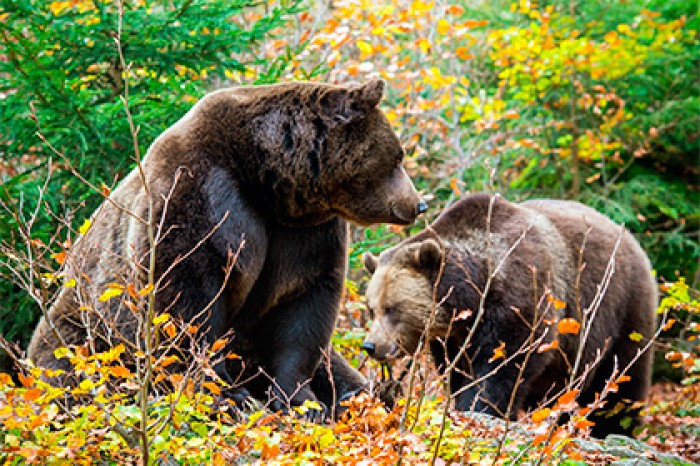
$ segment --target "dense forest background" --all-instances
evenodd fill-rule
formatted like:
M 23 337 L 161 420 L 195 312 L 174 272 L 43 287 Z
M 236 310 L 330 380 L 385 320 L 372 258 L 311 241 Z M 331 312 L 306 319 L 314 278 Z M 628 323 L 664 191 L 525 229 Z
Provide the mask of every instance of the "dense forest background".
M 364 282 L 358 258 L 364 251 L 378 251 L 417 230 L 463 194 L 476 191 L 497 192 L 512 200 L 546 197 L 576 199 L 603 212 L 632 231 L 649 254 L 660 282 L 670 318 L 657 346 L 657 380 L 684 381 L 696 398 L 700 356 L 696 347 L 700 245 L 700 44 L 697 2 L 685 0 L 658 0 L 563 2 L 352 0 L 310 3 L 296 0 L 172 1 L 71 1 L 0 0 L 0 335 L 24 349 L 39 315 L 55 291 L 63 255 L 92 211 L 135 164 L 132 122 L 137 129 L 136 145 L 143 154 L 156 136 L 176 121 L 206 92 L 223 86 L 297 80 L 336 82 L 361 81 L 378 75 L 387 81 L 388 91 L 382 106 L 407 149 L 407 170 L 431 204 L 427 217 L 413 228 L 377 227 L 354 230 L 346 303 L 337 344 L 353 346 L 367 317 L 358 301 Z M 0 372 L 15 372 L 10 356 L 1 351 Z M 676 407 L 693 416 L 700 403 Z M 132 118 L 125 117 L 125 97 Z

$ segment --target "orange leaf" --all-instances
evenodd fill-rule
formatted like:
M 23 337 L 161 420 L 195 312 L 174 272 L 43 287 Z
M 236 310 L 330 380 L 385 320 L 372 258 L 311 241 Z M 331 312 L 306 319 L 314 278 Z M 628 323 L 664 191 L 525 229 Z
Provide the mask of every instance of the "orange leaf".
M 577 420 L 575 424 L 576 428 L 581 430 L 589 428 L 595 425 L 595 422 L 589 420 L 585 418 L 580 418 L 582 419 Z
M 216 340 L 211 347 L 211 351 L 215 352 L 221 350 L 226 345 L 228 341 L 226 338 Z
M 566 308 L 566 302 L 563 301 L 549 294 L 547 298 L 549 302 L 551 302 L 556 310 L 560 310 Z
M 175 337 L 177 333 L 177 329 L 176 327 L 173 323 L 169 321 L 162 328 L 162 329 L 168 336 L 171 339 L 175 338 Z
M 674 319 L 669 319 L 662 329 L 663 331 L 667 331 L 675 324 L 676 320 Z
M 542 408 L 532 413 L 531 418 L 533 422 L 538 423 L 542 422 L 543 421 L 548 418 L 551 413 L 551 409 L 547 408 Z
M 558 330 L 560 334 L 578 334 L 580 327 L 580 323 L 572 318 L 564 318 L 559 321 L 558 326 Z
M 451 5 L 446 8 L 445 13 L 447 14 L 456 15 L 460 15 L 464 13 L 464 8 L 458 5 Z
M 174 355 L 170 355 L 163 358 L 162 363 L 161 361 L 160 366 L 164 368 L 180 360 L 178 356 Z
M 535 437 L 532 442 L 533 447 L 539 446 L 541 444 L 548 438 L 548 433 L 543 433 L 545 434 L 540 434 Z
M 218 396 L 221 392 L 221 390 L 219 386 L 212 382 L 204 382 L 202 385 L 206 388 L 212 393 Z
M 620 378 L 619 376 L 615 382 L 616 383 L 622 383 L 627 382 L 631 380 L 631 377 L 627 375 L 621 375 Z
M 31 387 L 34 383 L 34 378 L 30 376 L 24 376 L 23 374 L 19 373 L 17 375 L 21 383 L 24 387 Z
M 122 378 L 126 378 L 132 375 L 130 371 L 130 370 L 123 366 L 111 366 L 110 369 L 110 374 L 116 377 Z
M 133 298 L 137 298 L 138 296 L 137 292 L 133 283 L 128 283 L 126 287 L 126 289 L 129 295 Z
M 154 288 L 153 284 L 150 284 L 149 282 L 149 284 L 138 292 L 138 295 L 143 297 L 144 296 L 148 295 Z
M 489 362 L 492 362 L 496 360 L 501 358 L 505 358 L 505 343 L 501 342 L 500 346 L 494 349 L 492 357 L 489 360 Z
M 456 48 L 454 52 L 457 57 L 462 60 L 468 60 L 474 58 L 473 54 L 470 53 L 468 48 L 463 46 L 461 46 Z
M 557 403 L 557 408 L 564 408 L 571 404 L 571 403 L 575 403 L 576 398 L 579 394 L 579 390 L 574 389 L 567 392 L 558 398 Z
M 544 344 L 539 347 L 538 346 L 537 353 L 541 353 L 555 349 L 559 347 L 559 340 L 555 340 L 550 343 Z
M 0 387 L 6 387 L 4 386 L 10 387 L 15 385 L 14 382 L 9 374 L 4 373 L 0 373 Z
M 64 251 L 59 252 L 54 254 L 52 254 L 52 258 L 54 258 L 59 265 L 63 265 L 65 261 L 66 256 L 66 252 Z
M 27 401 L 33 401 L 37 399 L 42 393 L 40 389 L 34 388 L 31 388 L 27 389 L 24 395 L 24 399 Z

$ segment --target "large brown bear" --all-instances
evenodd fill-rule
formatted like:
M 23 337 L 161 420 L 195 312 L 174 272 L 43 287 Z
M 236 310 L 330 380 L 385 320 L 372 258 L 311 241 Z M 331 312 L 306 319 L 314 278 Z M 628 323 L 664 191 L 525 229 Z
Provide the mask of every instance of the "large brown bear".
M 607 416 L 594 412 L 592 434 L 601 438 L 609 433 L 630 433 L 638 420 L 639 408 L 630 404 L 643 401 L 649 390 L 652 351 L 640 353 L 654 333 L 657 289 L 648 258 L 630 233 L 597 211 L 572 201 L 534 200 L 516 204 L 497 196 L 477 194 L 469 196 L 445 210 L 429 228 L 385 251 L 377 258 L 368 253 L 364 258 L 367 269 L 374 273 L 367 288 L 367 304 L 375 319 L 363 347 L 378 360 L 387 360 L 415 352 L 424 332 L 436 364 L 444 371 L 451 361 L 458 361 L 450 379 L 457 409 L 478 411 L 515 418 L 520 410 L 531 409 L 561 392 L 567 383 L 578 352 L 583 352 L 578 374 L 595 360 L 597 351 L 601 353 L 600 363 L 591 368 L 577 401 L 584 405 L 593 401 L 616 369 L 632 364 L 627 373 L 632 380 L 619 384 L 619 391 L 607 395 Z M 559 350 L 519 352 L 529 341 L 544 349 L 558 339 Z M 575 324 L 562 327 L 566 333 L 558 334 L 559 323 L 566 317 L 584 324 L 574 335 Z M 580 345 L 587 318 L 593 322 L 586 340 Z M 522 381 L 507 411 L 523 364 Z M 513 358 L 492 375 L 487 375 L 507 359 Z M 473 335 L 467 346 L 461 349 L 473 328 Z M 470 381 L 484 379 L 469 389 Z M 477 323 L 480 307 L 484 312 Z
M 138 342 L 138 318 L 119 298 L 103 302 L 98 299 L 107 284 L 136 282 L 135 290 L 148 283 L 149 233 L 144 223 L 150 219 L 156 226 L 155 273 L 157 310 L 200 325 L 205 341 L 212 342 L 233 329 L 230 350 L 242 357 L 215 368 L 218 375 L 230 384 L 248 381 L 231 395 L 264 397 L 269 389 L 274 410 L 316 399 L 326 404 L 365 385 L 365 379 L 334 352 L 331 356 L 334 383 L 319 366 L 323 351 L 327 351 L 337 315 L 346 267 L 347 220 L 361 224 L 384 222 L 409 225 L 426 207 L 401 165 L 405 153 L 379 106 L 385 82 L 373 79 L 363 85 L 335 85 L 315 83 L 294 83 L 225 89 L 207 95 L 153 143 L 139 168 L 128 175 L 94 214 L 90 230 L 75 244 L 66 260 L 65 274 L 78 280 L 78 287 L 62 289 L 56 302 L 35 330 L 27 355 L 38 366 L 70 370 L 67 360 L 54 358 L 54 350 L 63 345 L 93 345 L 96 352 L 121 342 Z M 241 248 L 229 277 L 225 278 L 227 259 Z

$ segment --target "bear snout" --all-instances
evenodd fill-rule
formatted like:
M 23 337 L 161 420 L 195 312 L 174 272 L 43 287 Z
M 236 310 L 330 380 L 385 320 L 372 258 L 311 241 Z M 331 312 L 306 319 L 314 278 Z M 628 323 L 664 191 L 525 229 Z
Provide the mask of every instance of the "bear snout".
M 390 193 L 391 215 L 394 217 L 391 223 L 403 224 L 408 225 L 413 223 L 419 215 L 426 211 L 428 206 L 419 194 L 405 170 L 401 166 L 396 168 L 388 181 L 386 192 Z

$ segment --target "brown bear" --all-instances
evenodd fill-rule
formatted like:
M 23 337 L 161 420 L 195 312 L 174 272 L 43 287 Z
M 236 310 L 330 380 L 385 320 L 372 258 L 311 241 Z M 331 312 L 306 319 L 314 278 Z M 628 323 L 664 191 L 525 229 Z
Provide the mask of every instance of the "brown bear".
M 366 290 L 367 302 L 374 319 L 363 348 L 381 362 L 415 352 L 422 338 L 429 346 L 435 363 L 443 372 L 454 361 L 449 383 L 458 410 L 471 410 L 515 418 L 520 410 L 530 410 L 561 393 L 571 376 L 578 352 L 583 352 L 577 374 L 587 367 L 589 373 L 580 388 L 579 404 L 588 405 L 601 392 L 614 371 L 628 367 L 629 382 L 619 384 L 618 392 L 607 395 L 605 409 L 593 413 L 593 436 L 602 437 L 610 433 L 631 433 L 638 420 L 639 406 L 649 391 L 652 353 L 643 349 L 654 335 L 657 286 L 646 255 L 630 233 L 600 213 L 577 202 L 558 200 L 533 200 L 517 204 L 489 194 L 471 194 L 444 211 L 429 228 L 383 252 L 378 258 L 368 253 L 364 257 L 365 266 L 373 274 Z M 581 342 L 588 320 L 591 324 L 585 341 Z M 582 327 L 575 333 L 576 324 L 564 318 L 575 319 Z M 592 367 L 598 352 L 601 359 Z
M 119 298 L 103 302 L 98 298 L 108 284 L 136 282 L 136 290 L 147 283 L 151 253 L 155 262 L 156 310 L 199 325 L 202 339 L 211 343 L 233 330 L 229 350 L 241 357 L 216 366 L 216 373 L 230 385 L 246 380 L 231 396 L 270 396 L 274 410 L 316 399 L 326 404 L 337 398 L 328 392 L 334 387 L 338 398 L 365 385 L 365 379 L 335 352 L 330 355 L 333 374 L 332 385 L 325 367 L 319 369 L 323 351 L 327 350 L 336 319 L 346 270 L 347 221 L 364 224 L 384 222 L 409 225 L 426 207 L 403 168 L 404 151 L 379 106 L 385 84 L 379 79 L 363 84 L 337 85 L 301 82 L 222 89 L 203 97 L 189 112 L 154 141 L 140 165 L 119 184 L 93 216 L 91 229 L 77 241 L 66 260 L 65 275 L 77 279 L 79 287 L 64 287 L 45 319 L 40 321 L 28 349 L 28 357 L 41 367 L 70 370 L 68 362 L 54 357 L 54 350 L 63 345 L 90 345 L 98 352 L 120 342 L 138 342 L 138 318 Z M 155 225 L 155 251 L 151 251 L 147 221 Z M 238 251 L 235 263 L 227 276 L 227 261 Z

